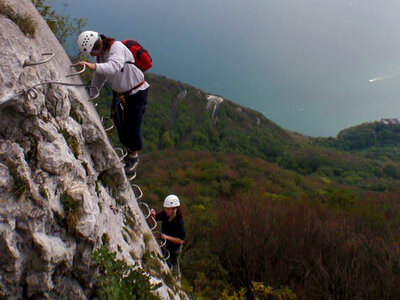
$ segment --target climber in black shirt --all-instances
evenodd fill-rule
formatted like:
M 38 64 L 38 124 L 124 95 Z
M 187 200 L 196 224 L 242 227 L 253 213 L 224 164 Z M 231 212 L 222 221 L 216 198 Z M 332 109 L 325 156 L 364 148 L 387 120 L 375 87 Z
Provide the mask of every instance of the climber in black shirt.
M 151 215 L 155 217 L 156 221 L 162 221 L 162 231 L 161 238 L 166 240 L 166 249 L 169 251 L 170 255 L 169 259 L 167 261 L 168 265 L 172 268 L 177 268 L 179 274 L 179 270 L 178 257 L 181 249 L 181 245 L 184 243 L 185 235 L 185 231 L 182 212 L 180 207 L 180 203 L 179 198 L 175 195 L 170 195 L 165 198 L 164 203 L 164 210 L 158 213 L 153 209 L 151 209 Z

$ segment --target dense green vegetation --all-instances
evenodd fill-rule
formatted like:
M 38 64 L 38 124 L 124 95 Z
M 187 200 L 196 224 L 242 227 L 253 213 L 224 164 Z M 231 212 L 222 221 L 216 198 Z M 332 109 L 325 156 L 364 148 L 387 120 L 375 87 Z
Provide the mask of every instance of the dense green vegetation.
M 86 25 L 85 19 L 79 18 L 74 18 L 69 15 L 63 15 L 56 13 L 48 3 L 50 1 L 44 0 L 31 0 L 34 5 L 38 11 L 47 23 L 50 28 L 64 48 L 66 48 L 67 52 L 71 55 L 76 55 L 75 51 L 72 51 L 72 49 L 67 49 L 68 46 L 67 43 L 68 40 L 77 36 Z M 64 7 L 68 7 L 68 3 L 64 3 Z M 72 44 L 75 45 L 75 43 Z
M 103 299 L 134 300 L 134 299 L 147 300 L 154 300 L 159 299 L 150 292 L 156 289 L 161 285 L 157 285 L 150 283 L 150 277 L 143 268 L 137 265 L 133 266 L 127 265 L 124 260 L 117 259 L 116 254 L 109 251 L 107 247 L 103 246 L 95 251 L 92 255 L 93 259 L 99 266 L 99 273 L 96 277 L 96 295 L 91 295 Z
M 384 161 L 386 165 L 394 165 L 400 161 L 400 148 L 398 147 L 400 144 L 400 125 L 389 124 L 387 125 L 381 122 L 372 122 L 370 123 L 366 123 L 343 130 L 338 134 L 336 138 L 321 138 L 315 139 L 316 144 L 341 150 L 348 151 L 369 159 L 374 159 Z M 395 175 L 396 178 L 399 175 Z
M 143 188 L 146 201 L 153 207 L 160 208 L 164 195 L 174 192 L 181 197 L 185 215 L 185 222 L 188 232 L 182 259 L 182 272 L 187 285 L 191 286 L 191 294 L 194 298 L 217 299 L 227 290 L 239 292 L 244 287 L 248 298 L 252 297 L 252 282 L 259 281 L 276 288 L 287 285 L 301 299 L 396 299 L 399 295 L 398 285 L 400 278 L 400 255 L 398 244 L 400 233 L 400 192 L 366 192 L 359 188 L 342 184 L 316 176 L 304 176 L 260 159 L 234 155 L 196 151 L 177 151 L 169 150 L 145 155 L 142 159 L 137 182 Z

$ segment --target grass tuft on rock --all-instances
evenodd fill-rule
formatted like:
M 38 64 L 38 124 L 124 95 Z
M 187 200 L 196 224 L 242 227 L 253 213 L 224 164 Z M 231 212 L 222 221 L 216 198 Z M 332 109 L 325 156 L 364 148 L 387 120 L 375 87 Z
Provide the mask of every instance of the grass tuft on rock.
M 12 8 L 12 7 L 6 4 L 2 1 L 0 1 L 0 13 L 8 18 L 17 25 L 24 34 L 26 36 L 33 38 L 35 37 L 36 29 L 36 24 L 33 20 L 31 16 L 26 14 L 20 14 L 15 12 Z

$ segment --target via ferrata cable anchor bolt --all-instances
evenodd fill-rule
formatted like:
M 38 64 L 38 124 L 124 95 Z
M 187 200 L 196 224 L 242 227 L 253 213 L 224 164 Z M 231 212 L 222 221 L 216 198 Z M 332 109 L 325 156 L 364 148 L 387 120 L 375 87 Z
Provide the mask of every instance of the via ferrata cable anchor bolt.
M 30 59 L 24 61 L 23 67 L 27 66 L 31 66 L 43 64 L 48 62 L 56 55 L 52 52 L 44 52 L 41 54 L 44 58 L 44 56 L 49 56 L 48 58 L 41 61 L 34 62 L 29 60 Z
M 34 88 L 26 88 L 28 89 L 24 90 L 24 94 L 29 98 L 27 99 L 37 99 L 38 95 L 38 91 Z
M 73 76 L 74 76 L 84 73 L 86 70 L 86 65 L 83 65 L 83 66 L 82 70 L 72 73 L 68 75 L 66 75 L 67 78 Z M 79 65 L 78 63 L 76 64 L 74 64 L 69 67 L 74 68 Z

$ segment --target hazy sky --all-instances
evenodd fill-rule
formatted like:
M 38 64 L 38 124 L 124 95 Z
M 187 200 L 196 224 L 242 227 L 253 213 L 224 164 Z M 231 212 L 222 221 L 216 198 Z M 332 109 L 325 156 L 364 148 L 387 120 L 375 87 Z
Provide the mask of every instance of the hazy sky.
M 259 111 L 284 128 L 314 136 L 335 136 L 341 129 L 364 122 L 377 120 L 383 117 L 400 117 L 400 1 L 396 0 L 145 0 L 141 1 L 129 0 L 70 0 L 65 12 L 74 16 L 88 18 L 89 28 L 120 39 L 134 38 L 141 42 L 150 52 L 154 61 L 152 72 L 164 75 L 198 87 Z M 62 5 L 53 3 L 59 12 L 63 11 Z

